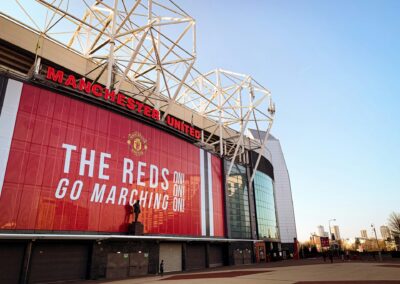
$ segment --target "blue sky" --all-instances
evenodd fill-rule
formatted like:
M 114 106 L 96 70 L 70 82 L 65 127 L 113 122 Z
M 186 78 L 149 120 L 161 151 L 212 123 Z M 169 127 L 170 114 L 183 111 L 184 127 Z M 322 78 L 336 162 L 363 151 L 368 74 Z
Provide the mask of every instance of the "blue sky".
M 328 220 L 335 217 L 344 237 L 358 236 L 361 229 L 367 229 L 371 235 L 370 223 L 374 223 L 378 227 L 386 222 L 388 215 L 393 211 L 400 212 L 400 110 L 400 5 L 400 1 L 231 1 L 177 1 L 197 21 L 198 68 L 204 72 L 218 67 L 251 75 L 259 82 L 272 91 L 277 107 L 277 114 L 272 132 L 281 140 L 290 173 L 299 239 L 304 240 L 321 224 L 328 230 Z

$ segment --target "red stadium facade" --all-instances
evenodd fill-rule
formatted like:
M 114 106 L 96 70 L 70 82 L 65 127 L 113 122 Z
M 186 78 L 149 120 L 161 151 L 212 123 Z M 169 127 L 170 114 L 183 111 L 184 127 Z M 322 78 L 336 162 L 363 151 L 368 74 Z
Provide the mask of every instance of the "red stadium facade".
M 202 202 L 200 174 L 200 158 L 201 150 L 189 143 L 162 131 L 102 108 L 86 104 L 78 100 L 36 87 L 24 83 L 22 90 L 0 201 L 0 229 L 96 232 L 116 233 L 127 231 L 128 225 L 132 220 L 131 209 L 135 200 L 140 200 L 141 207 L 140 221 L 144 224 L 144 234 L 202 236 Z M 221 159 L 212 156 L 211 164 L 213 220 L 214 236 L 224 237 L 224 227 Z
M 3 143 L 0 179 L 2 184 L 0 192 L 0 235 L 4 241 L 0 242 L 1 268 L 6 268 L 0 279 L 6 283 L 30 283 L 76 279 L 111 279 L 158 273 L 158 261 L 165 258 L 167 271 L 188 270 L 230 264 L 229 243 L 235 241 L 228 237 L 226 220 L 226 195 L 223 184 L 223 162 L 221 158 L 198 147 L 173 133 L 182 133 L 181 129 L 161 129 L 139 119 L 134 119 L 109 106 L 84 101 L 78 96 L 52 90 L 44 86 L 2 77 L 3 87 L 1 126 Z M 134 223 L 133 204 L 139 200 L 141 210 L 138 221 Z M 14 263 L 14 271 L 7 268 L 10 261 Z M 60 261 L 54 261 L 54 257 L 61 257 Z M 28 267 L 24 266 L 27 261 L 32 262 Z M 60 270 L 59 264 L 66 268 Z M 170 116 L 175 122 L 179 120 Z M 142 264 L 134 265 L 138 261 Z

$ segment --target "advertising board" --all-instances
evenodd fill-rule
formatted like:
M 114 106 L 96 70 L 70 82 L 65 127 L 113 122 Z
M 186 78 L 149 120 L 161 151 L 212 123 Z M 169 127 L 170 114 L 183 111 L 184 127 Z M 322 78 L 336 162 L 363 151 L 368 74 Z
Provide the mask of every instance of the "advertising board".
M 211 230 L 204 230 L 204 226 L 212 226 L 211 236 L 224 236 L 224 223 L 223 194 L 221 160 L 217 157 L 210 155 L 208 167 L 201 157 L 203 150 L 164 131 L 103 108 L 88 104 L 79 100 L 24 83 L 22 90 L 5 173 L 0 198 L 0 230 L 70 231 L 89 232 L 127 232 L 128 224 L 133 221 L 132 206 L 136 199 L 140 201 L 141 211 L 138 221 L 144 224 L 144 234 L 163 234 L 201 236 Z M 202 182 L 207 190 L 208 202 L 205 207 L 204 194 L 201 194 Z M 201 172 L 208 173 L 208 180 L 201 177 Z M 212 219 L 208 218 L 211 211 Z

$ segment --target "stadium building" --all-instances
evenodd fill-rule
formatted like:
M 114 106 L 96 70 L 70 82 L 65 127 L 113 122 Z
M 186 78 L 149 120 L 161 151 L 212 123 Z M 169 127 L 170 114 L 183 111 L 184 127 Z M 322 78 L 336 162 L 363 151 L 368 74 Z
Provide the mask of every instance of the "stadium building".
M 273 223 L 277 223 L 277 227 L 279 232 L 279 237 L 278 242 L 272 242 L 271 247 L 276 246 L 282 253 L 284 258 L 289 256 L 296 250 L 294 239 L 297 239 L 297 234 L 293 202 L 289 175 L 281 145 L 279 140 L 271 134 L 268 135 L 268 140 L 264 148 L 263 156 L 271 162 L 273 166 L 274 182 L 274 189 L 275 201 L 274 205 L 276 210 L 276 220 L 270 219 L 269 221 Z M 253 129 L 249 129 L 248 136 L 252 139 L 257 139 L 261 141 L 264 139 L 267 134 L 265 131 L 257 131 Z M 273 216 L 273 214 L 267 214 L 267 216 Z
M 270 93 L 250 76 L 219 69 L 202 74 L 193 66 L 196 59 L 195 36 L 195 21 L 172 1 L 95 1 L 92 6 L 74 6 L 68 1 L 41 1 L 3 3 L 0 18 L 0 198 L 0 283 L 39 283 L 85 279 L 117 279 L 157 273 L 161 259 L 165 261 L 165 272 L 191 270 L 280 259 L 282 253 L 273 162 L 264 153 L 275 112 Z M 133 205 L 138 200 L 141 212 L 135 215 Z M 254 138 L 245 135 L 251 127 Z M 296 248 L 292 238 L 292 253 Z

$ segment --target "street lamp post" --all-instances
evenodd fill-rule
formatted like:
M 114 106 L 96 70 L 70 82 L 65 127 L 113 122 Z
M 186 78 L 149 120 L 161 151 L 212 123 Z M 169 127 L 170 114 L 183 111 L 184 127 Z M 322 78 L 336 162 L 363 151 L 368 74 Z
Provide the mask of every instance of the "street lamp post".
M 371 226 L 374 232 L 375 236 L 375 238 L 378 250 L 379 261 L 382 261 L 382 257 L 378 241 L 377 236 L 376 230 L 374 224 L 371 224 Z

